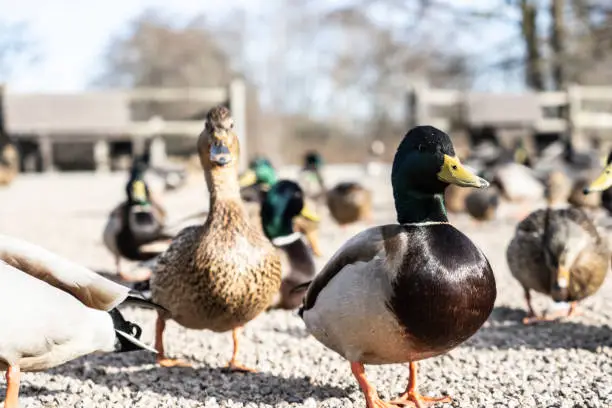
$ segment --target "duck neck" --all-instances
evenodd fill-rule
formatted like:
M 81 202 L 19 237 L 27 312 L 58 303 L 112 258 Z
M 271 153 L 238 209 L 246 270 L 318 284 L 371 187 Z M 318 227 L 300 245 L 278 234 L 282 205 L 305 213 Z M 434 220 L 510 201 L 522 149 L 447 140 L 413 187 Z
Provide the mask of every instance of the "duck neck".
M 445 208 L 443 194 L 429 195 L 411 191 L 394 192 L 395 204 L 399 224 L 441 223 L 448 222 L 447 214 Z
M 245 211 L 240 194 L 240 187 L 238 179 L 238 175 L 236 169 L 232 167 L 222 168 L 215 168 L 205 173 L 205 177 L 209 192 L 209 203 L 210 213 L 215 212 L 216 208 L 223 207 L 228 202 L 236 204 Z

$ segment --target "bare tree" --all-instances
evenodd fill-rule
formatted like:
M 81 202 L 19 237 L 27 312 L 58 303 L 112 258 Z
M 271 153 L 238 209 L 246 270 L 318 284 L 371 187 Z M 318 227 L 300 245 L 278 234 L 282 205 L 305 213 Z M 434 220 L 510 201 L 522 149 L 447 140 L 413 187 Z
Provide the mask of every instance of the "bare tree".
M 107 49 L 103 69 L 94 85 L 103 86 L 134 87 L 187 87 L 226 86 L 234 75 L 228 57 L 209 28 L 203 16 L 197 16 L 183 24 L 179 24 L 153 10 L 147 10 L 130 23 L 127 32 L 112 39 Z M 182 103 L 168 103 L 160 104 L 148 103 L 135 109 L 135 116 L 144 120 L 156 113 L 166 118 L 183 118 L 196 115 L 206 107 Z
M 5 80 L 10 76 L 17 61 L 21 61 L 24 58 L 31 58 L 35 56 L 33 48 L 33 42 L 28 32 L 26 24 L 20 23 L 5 23 L 0 21 L 0 83 Z

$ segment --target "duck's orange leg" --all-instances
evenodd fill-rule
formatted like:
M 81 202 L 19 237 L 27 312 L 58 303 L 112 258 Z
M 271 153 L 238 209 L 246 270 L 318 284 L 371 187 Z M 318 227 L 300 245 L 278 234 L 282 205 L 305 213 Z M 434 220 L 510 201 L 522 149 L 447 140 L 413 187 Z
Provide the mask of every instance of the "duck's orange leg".
M 306 237 L 309 242 L 314 255 L 318 257 L 322 257 L 322 252 L 319 245 L 318 234 L 317 230 L 313 230 L 305 233 Z
M 19 400 L 20 377 L 21 375 L 19 366 L 9 366 L 6 375 L 7 386 L 6 395 L 4 403 L 4 408 L 19 408 Z
M 369 382 L 365 374 L 365 370 L 363 364 L 358 362 L 351 362 L 351 368 L 352 372 L 358 383 L 366 401 L 366 408 L 395 408 L 395 406 L 380 399 L 376 390 Z
M 580 316 L 581 314 L 581 313 L 577 311 L 577 302 L 575 301 L 570 303 L 570 306 L 567 317 L 571 317 Z
M 232 330 L 233 343 L 234 347 L 232 356 L 227 366 L 230 370 L 234 371 L 245 372 L 251 372 L 253 373 L 258 371 L 256 370 L 245 366 L 238 362 L 237 358 L 239 347 L 239 332 L 240 328 L 236 328 Z
M 439 403 L 449 403 L 453 400 L 448 396 L 442 397 L 429 397 L 419 394 L 417 390 L 417 363 L 412 361 L 409 365 L 410 369 L 410 376 L 408 385 L 406 391 L 396 399 L 389 402 L 392 404 L 402 406 L 411 406 L 413 405 L 417 408 L 424 408 Z
M 165 356 L 163 341 L 163 333 L 165 329 L 166 323 L 165 318 L 158 313 L 156 324 L 155 343 L 155 348 L 158 352 L 157 359 L 158 364 L 163 367 L 191 367 L 190 363 L 181 360 L 175 359 L 170 359 Z

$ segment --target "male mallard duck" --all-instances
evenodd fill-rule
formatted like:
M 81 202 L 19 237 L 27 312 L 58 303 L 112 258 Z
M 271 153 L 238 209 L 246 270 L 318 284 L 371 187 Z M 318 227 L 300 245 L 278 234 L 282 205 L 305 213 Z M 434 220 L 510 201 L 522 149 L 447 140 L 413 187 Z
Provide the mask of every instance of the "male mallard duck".
M 431 398 L 421 396 L 416 389 L 416 361 L 447 352 L 473 335 L 487 319 L 492 310 L 496 296 L 496 284 L 489 262 L 480 250 L 462 233 L 449 224 L 444 206 L 443 193 L 448 184 L 484 188 L 489 184 L 465 168 L 455 156 L 454 148 L 448 135 L 432 126 L 420 126 L 411 130 L 399 145 L 392 167 L 392 184 L 398 223 L 370 228 L 353 237 L 340 248 L 310 285 L 300 312 L 308 330 L 315 338 L 350 361 L 352 370 L 363 392 L 368 408 L 379 408 L 413 404 L 424 407 L 428 402 L 449 402 L 450 398 Z M 375 389 L 366 379 L 363 364 L 388 364 L 410 362 L 410 380 L 405 393 L 390 404 L 380 400 Z
M 530 300 L 530 289 L 551 296 L 555 302 L 572 302 L 568 315 L 570 316 L 575 312 L 576 302 L 595 293 L 602 284 L 606 275 L 610 258 L 610 252 L 591 220 L 581 209 L 573 207 L 562 209 L 548 208 L 535 211 L 518 224 L 515 235 L 508 247 L 506 254 L 511 273 L 524 288 L 529 314 L 524 320 L 525 324 L 550 318 L 536 316 Z
M 39 371 L 54 367 L 87 354 L 97 352 L 123 352 L 139 350 L 153 350 L 139 341 L 141 333 L 140 327 L 124 319 L 116 307 L 124 303 L 133 302 L 154 307 L 143 299 L 131 297 L 130 289 L 104 278 L 92 271 L 33 244 L 0 234 L 0 285 L 5 289 L 0 297 L 0 326 L 3 332 L 0 342 L 0 370 L 6 371 L 7 388 L 4 408 L 17 408 L 21 371 Z
M 596 194 L 601 192 L 601 204 L 611 215 L 612 213 L 612 150 L 608 156 L 606 161 L 606 165 L 599 176 L 591 183 L 587 186 L 585 186 L 583 193 L 586 195 Z
M 234 351 L 228 367 L 238 370 L 250 370 L 237 362 L 239 328 L 267 309 L 273 298 L 279 291 L 281 282 L 281 262 L 277 252 L 268 239 L 256 230 L 249 221 L 241 198 L 237 172 L 239 153 L 239 145 L 237 137 L 233 131 L 233 121 L 227 108 L 222 106 L 211 109 L 207 115 L 204 130 L 198 139 L 197 148 L 210 195 L 210 210 L 205 224 L 184 228 L 174 239 L 170 247 L 159 258 L 150 282 L 153 301 L 165 307 L 169 312 L 159 312 L 156 328 L 156 348 L 159 353 L 158 362 L 163 366 L 187 365 L 186 363 L 166 358 L 163 345 L 163 335 L 166 320 L 171 318 L 183 326 L 193 329 L 207 329 L 219 332 L 233 330 Z
M 372 216 L 372 195 L 370 191 L 360 184 L 355 182 L 342 182 L 327 192 L 327 202 L 330 213 L 336 222 L 342 226 L 362 220 L 366 220 L 370 221 Z
M 264 158 L 257 158 L 251 162 L 249 170 L 245 172 L 240 176 L 239 181 L 241 188 L 241 195 L 246 204 L 249 217 L 254 226 L 261 227 L 260 210 L 261 204 L 266 198 L 267 191 L 277 183 L 276 173 L 270 162 Z M 295 229 L 305 235 L 315 255 L 320 257 L 322 254 L 318 241 L 318 236 L 319 220 L 316 215 L 312 218 L 313 212 L 309 210 L 297 215 L 293 220 Z M 315 207 L 313 203 L 304 196 L 305 207 L 309 209 Z
M 304 193 L 297 183 L 287 180 L 282 180 L 275 184 L 267 193 L 261 207 L 261 221 L 265 235 L 270 239 L 273 245 L 279 249 L 282 263 L 283 275 L 280 291 L 272 303 L 273 308 L 293 309 L 301 305 L 303 293 L 294 293 L 293 289 L 297 286 L 313 279 L 316 273 L 314 260 L 310 249 L 305 241 L 302 233 L 295 230 L 294 219 L 300 214 L 309 218 L 316 218 L 315 214 L 311 212 L 304 202 Z
M 250 162 L 249 167 L 239 178 L 242 199 L 246 202 L 255 202 L 260 203 L 262 199 L 261 195 L 277 182 L 277 176 L 276 171 L 269 160 L 263 157 L 257 157 Z
M 132 168 L 130 178 L 126 186 L 127 199 L 112 211 L 107 222 L 103 235 L 103 239 L 106 246 L 115 256 L 116 271 L 124 280 L 131 281 L 132 277 L 125 275 L 120 267 L 120 256 L 135 261 L 143 261 L 151 259 L 157 256 L 167 248 L 169 239 L 173 237 L 164 232 L 164 225 L 166 214 L 164 210 L 153 197 L 143 177 L 147 167 L 143 162 L 136 160 Z
M 326 188 L 322 173 L 323 159 L 320 153 L 316 151 L 308 151 L 304 156 L 303 166 L 300 172 L 299 179 L 299 183 L 307 198 L 317 201 L 325 196 Z
M 15 147 L 12 143 L 9 142 L 5 143 L 0 143 L 0 185 L 9 185 L 13 180 L 17 174 L 19 169 L 19 155 Z

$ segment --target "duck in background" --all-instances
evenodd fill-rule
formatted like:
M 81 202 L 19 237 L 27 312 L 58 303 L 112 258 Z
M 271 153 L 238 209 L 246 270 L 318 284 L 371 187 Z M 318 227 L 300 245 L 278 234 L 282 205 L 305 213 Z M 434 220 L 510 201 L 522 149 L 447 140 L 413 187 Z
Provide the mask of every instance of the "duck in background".
M 398 223 L 369 228 L 348 240 L 330 260 L 309 286 L 300 314 L 308 330 L 315 338 L 350 362 L 352 371 L 363 393 L 368 408 L 387 408 L 412 404 L 422 407 L 441 402 L 450 402 L 450 397 L 434 398 L 422 396 L 417 389 L 417 361 L 446 353 L 472 336 L 485 322 L 493 309 L 496 296 L 495 278 L 487 259 L 468 237 L 449 224 L 443 198 L 445 188 L 450 184 L 481 188 L 487 187 L 488 183 L 465 168 L 456 156 L 449 136 L 432 126 L 419 126 L 408 132 L 398 147 L 393 164 L 391 181 Z M 410 377 L 406 391 L 398 398 L 388 403 L 382 401 L 365 376 L 364 364 L 389 364 L 410 363 Z
M 257 157 L 251 161 L 247 170 L 239 176 L 239 181 L 241 188 L 241 193 L 242 199 L 246 202 L 253 202 L 260 203 L 262 199 L 262 195 L 272 186 L 277 182 L 278 177 L 275 169 L 270 161 L 264 157 Z
M 125 281 L 138 281 L 149 278 L 148 276 L 132 277 L 122 271 L 120 261 L 122 257 L 134 261 L 144 261 L 152 259 L 164 251 L 169 245 L 172 235 L 165 232 L 164 228 L 166 213 L 150 190 L 145 180 L 145 174 L 147 167 L 144 161 L 136 159 L 132 166 L 129 179 L 126 185 L 126 201 L 123 202 L 112 211 L 106 224 L 103 235 L 103 240 L 106 246 L 115 258 L 116 273 Z
M 500 194 L 496 187 L 491 187 L 485 190 L 480 190 L 472 191 L 465 197 L 465 206 L 468 214 L 477 222 L 490 221 L 494 219 L 500 202 Z
M 15 146 L 8 137 L 2 134 L 2 130 L 0 128 L 0 186 L 5 186 L 11 184 L 19 170 L 19 154 Z
M 372 222 L 372 193 L 362 185 L 356 182 L 341 182 L 327 192 L 327 202 L 330 213 L 334 220 L 342 227 L 360 221 Z
M 262 227 L 262 221 L 260 217 L 261 204 L 266 198 L 267 193 L 278 181 L 276 173 L 269 160 L 262 158 L 258 158 L 251 162 L 249 170 L 243 173 L 239 179 L 239 183 L 241 187 L 241 195 L 246 204 L 249 217 L 257 228 Z M 305 235 L 315 256 L 322 256 L 318 238 L 318 232 L 320 220 L 314 211 L 315 203 L 305 197 L 300 187 L 303 197 L 305 210 L 301 213 L 296 214 L 293 220 L 295 230 Z
M 545 180 L 545 195 L 549 208 L 562 208 L 567 207 L 569 198 L 572 191 L 572 182 L 568 176 L 561 170 L 552 170 L 547 176 Z
M 262 228 L 266 236 L 279 251 L 281 258 L 283 274 L 280 291 L 274 299 L 271 308 L 294 309 L 301 304 L 304 292 L 295 292 L 294 288 L 313 279 L 316 273 L 315 264 L 311 251 L 305 240 L 304 234 L 296 230 L 294 221 L 300 214 L 306 218 L 316 219 L 316 216 L 305 204 L 303 191 L 297 183 L 287 180 L 281 180 L 273 186 L 268 191 L 261 206 L 261 218 Z
M 0 299 L 0 326 L 3 332 L 0 342 L 0 371 L 6 371 L 7 388 L 4 408 L 18 408 L 21 371 L 39 371 L 58 366 L 84 355 L 96 352 L 125 352 L 141 350 L 155 351 L 140 341 L 141 327 L 124 319 L 117 307 L 128 304 L 134 304 L 154 308 L 158 306 L 139 297 L 128 288 L 102 277 L 94 272 L 40 247 L 12 237 L 0 235 L 0 285 L 5 289 Z
M 165 367 L 190 365 L 185 362 L 167 358 L 164 349 L 163 335 L 167 320 L 172 319 L 182 326 L 196 330 L 208 329 L 217 332 L 233 331 L 234 351 L 228 365 L 232 370 L 253 371 L 238 362 L 239 329 L 268 308 L 281 286 L 281 262 L 277 250 L 264 235 L 254 228 L 248 218 L 240 192 L 238 180 L 239 142 L 233 130 L 233 121 L 228 108 L 220 106 L 210 110 L 207 115 L 204 129 L 198 139 L 197 148 L 209 193 L 209 211 L 205 224 L 184 228 L 173 240 L 169 248 L 159 257 L 150 281 L 151 294 L 154 302 L 165 307 L 167 311 L 159 312 L 156 325 L 155 347 L 158 352 L 158 363 Z
M 305 152 L 303 166 L 298 177 L 299 183 L 307 198 L 318 203 L 321 199 L 325 197 L 326 191 L 325 181 L 323 177 L 322 170 L 324 163 L 322 155 L 318 152 L 314 150 Z
M 507 261 L 512 274 L 523 287 L 529 313 L 523 321 L 526 324 L 554 319 L 558 316 L 538 316 L 532 308 L 530 290 L 549 295 L 557 304 L 570 302 L 567 315 L 572 316 L 576 311 L 577 302 L 595 293 L 603 283 L 609 267 L 610 257 L 610 250 L 591 219 L 582 209 L 570 206 L 566 208 L 553 208 L 556 204 L 552 191 L 548 195 L 548 208 L 535 211 L 518 224 L 515 234 L 506 251 Z
M 607 210 L 608 214 L 612 215 L 612 150 L 606 159 L 604 168 L 601 172 L 598 177 L 586 186 L 583 191 L 583 195 L 594 195 L 601 194 L 601 199 L 600 197 L 602 207 Z

